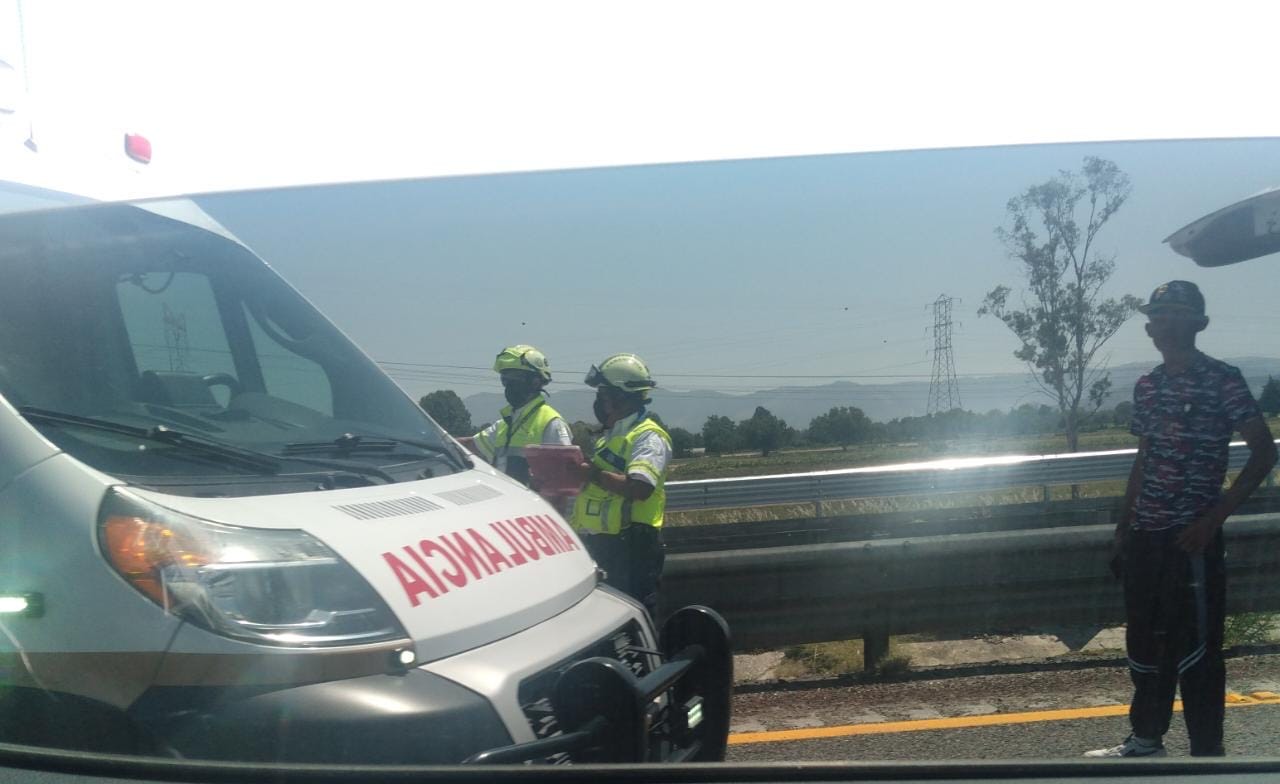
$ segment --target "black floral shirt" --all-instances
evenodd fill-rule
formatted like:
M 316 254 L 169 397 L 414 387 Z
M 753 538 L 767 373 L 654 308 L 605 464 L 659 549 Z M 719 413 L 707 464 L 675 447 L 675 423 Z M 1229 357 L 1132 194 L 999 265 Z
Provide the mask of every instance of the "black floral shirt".
M 1131 433 L 1148 439 L 1133 526 L 1141 530 L 1158 530 L 1191 523 L 1219 500 L 1227 471 L 1230 438 L 1243 422 L 1262 414 L 1239 369 L 1199 352 L 1188 369 L 1175 375 L 1167 373 L 1163 364 L 1138 380 L 1135 389 Z

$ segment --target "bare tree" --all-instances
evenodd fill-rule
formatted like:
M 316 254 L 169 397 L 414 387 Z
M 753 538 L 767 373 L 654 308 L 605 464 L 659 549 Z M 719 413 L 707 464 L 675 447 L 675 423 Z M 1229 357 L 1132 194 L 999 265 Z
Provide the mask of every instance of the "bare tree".
M 1112 386 L 1104 364 L 1098 361 L 1099 350 L 1135 312 L 1141 301 L 1133 295 L 1103 299 L 1101 290 L 1115 270 L 1115 257 L 1101 254 L 1096 246 L 1098 234 L 1126 201 L 1131 191 L 1129 179 L 1112 161 L 1086 156 L 1080 173 L 1063 170 L 1057 176 L 1008 200 L 1009 224 L 996 230 L 1010 257 L 1020 261 L 1027 281 L 1020 310 L 1009 304 L 1010 288 L 1001 284 L 987 294 L 977 314 L 997 316 L 1023 344 L 1013 354 L 1028 364 L 1037 383 L 1057 404 L 1064 421 L 1068 450 L 1077 451 L 1080 426 L 1101 407 Z

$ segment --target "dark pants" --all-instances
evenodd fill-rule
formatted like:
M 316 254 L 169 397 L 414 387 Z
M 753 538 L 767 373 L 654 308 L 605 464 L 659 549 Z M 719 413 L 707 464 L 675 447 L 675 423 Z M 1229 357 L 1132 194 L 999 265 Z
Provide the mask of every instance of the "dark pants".
M 661 529 L 643 524 L 633 524 L 616 535 L 588 535 L 582 537 L 589 553 L 606 573 L 604 583 L 627 594 L 643 604 L 652 616 L 656 616 L 661 575 L 665 557 Z
M 1129 531 L 1124 560 L 1124 589 L 1127 619 L 1126 642 L 1129 665 L 1135 691 L 1129 715 L 1134 735 L 1146 739 L 1159 739 L 1169 730 L 1176 687 L 1180 685 L 1192 756 L 1223 755 L 1223 722 L 1225 691 L 1225 669 L 1221 652 L 1225 617 L 1225 576 L 1223 539 L 1220 530 L 1202 555 L 1190 556 L 1175 544 L 1181 527 L 1157 532 Z

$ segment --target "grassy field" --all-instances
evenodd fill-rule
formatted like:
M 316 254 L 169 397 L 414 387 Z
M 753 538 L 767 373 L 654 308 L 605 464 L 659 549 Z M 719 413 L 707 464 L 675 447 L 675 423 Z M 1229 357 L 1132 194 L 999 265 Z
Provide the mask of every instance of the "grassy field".
M 911 656 L 902 653 L 899 647 L 900 641 L 911 641 L 912 636 L 891 638 L 889 654 L 880 662 L 874 673 L 866 673 L 864 668 L 862 640 L 796 645 L 783 650 L 783 659 L 775 670 L 776 677 L 784 681 L 858 674 L 873 674 L 883 676 L 903 675 L 911 669 Z
M 965 509 L 1043 501 L 1041 487 L 1019 487 L 996 491 L 918 496 L 899 496 L 825 501 L 822 506 L 822 517 L 851 516 L 897 512 L 918 512 L 948 509 Z M 725 509 L 677 510 L 666 512 L 667 524 L 674 526 L 721 524 L 725 523 L 800 519 L 819 516 L 813 503 L 800 503 Z M 1079 485 L 1079 498 L 1102 498 L 1122 495 L 1125 483 L 1122 479 Z M 1070 500 L 1071 487 L 1063 485 L 1050 488 L 1050 500 Z
M 783 450 L 762 458 L 758 453 L 740 453 L 722 456 L 706 456 L 676 459 L 671 466 L 668 479 L 677 480 L 801 472 L 932 460 L 951 457 L 1015 454 L 1049 454 L 1065 452 L 1065 438 L 1060 435 L 1036 435 L 956 439 L 943 441 L 896 444 L 865 444 L 849 446 L 849 450 L 812 448 Z M 1137 447 L 1137 439 L 1124 430 L 1115 428 L 1080 435 L 1080 451 L 1094 451 Z
M 956 439 L 933 443 L 855 445 L 847 449 L 804 449 L 784 450 L 765 457 L 753 453 L 676 459 L 668 474 L 671 480 L 781 474 L 923 461 L 954 457 L 1017 454 L 1055 454 L 1065 450 L 1064 436 L 1052 435 Z M 979 507 L 1043 501 L 1042 487 L 1021 487 L 985 492 L 855 499 L 823 502 L 822 516 L 839 516 Z M 752 521 L 796 519 L 819 516 L 812 502 L 733 509 L 670 511 L 667 517 L 670 525 L 694 525 Z M 1137 439 L 1121 428 L 1116 428 L 1081 434 L 1080 451 L 1098 451 L 1136 447 Z M 1124 490 L 1124 479 L 1078 484 L 1078 498 L 1118 497 Z M 1050 487 L 1050 500 L 1066 500 L 1072 497 L 1071 486 Z M 1270 419 L 1271 432 L 1280 436 L 1280 418 Z
M 797 645 L 783 649 L 783 658 L 775 670 L 775 676 L 783 681 L 858 675 L 895 676 L 911 670 L 912 662 L 910 654 L 903 644 L 933 640 L 930 635 L 904 635 L 891 638 L 889 655 L 881 662 L 873 674 L 863 670 L 863 644 L 861 640 L 854 640 Z M 1243 613 L 1229 616 L 1226 620 L 1223 647 L 1227 649 L 1240 645 L 1258 645 L 1274 643 L 1280 638 L 1280 615 L 1265 613 Z

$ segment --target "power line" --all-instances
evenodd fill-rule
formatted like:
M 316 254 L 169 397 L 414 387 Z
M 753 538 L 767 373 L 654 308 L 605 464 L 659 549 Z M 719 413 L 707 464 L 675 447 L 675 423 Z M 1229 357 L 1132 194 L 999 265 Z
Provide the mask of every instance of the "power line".
M 681 378 L 752 379 L 762 378 L 769 379 L 826 379 L 887 378 L 891 379 L 932 378 L 932 374 L 892 373 L 864 373 L 860 372 L 840 374 L 768 374 L 692 373 L 679 373 L 663 372 L 660 377 Z M 421 369 L 464 370 L 480 371 L 491 373 L 492 369 L 488 367 L 447 364 L 400 362 L 376 360 L 378 364 L 388 368 L 389 372 L 411 374 L 428 372 Z M 1020 372 L 963 373 L 964 378 L 990 378 L 1006 376 L 1024 375 Z M 951 367 L 952 377 L 959 378 L 962 374 L 956 374 L 953 361 Z M 923 362 L 910 362 L 900 366 L 915 366 Z M 577 383 L 575 382 L 556 381 L 552 383 Z

